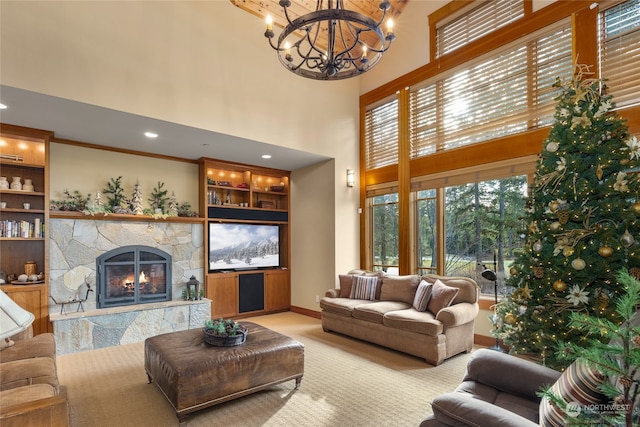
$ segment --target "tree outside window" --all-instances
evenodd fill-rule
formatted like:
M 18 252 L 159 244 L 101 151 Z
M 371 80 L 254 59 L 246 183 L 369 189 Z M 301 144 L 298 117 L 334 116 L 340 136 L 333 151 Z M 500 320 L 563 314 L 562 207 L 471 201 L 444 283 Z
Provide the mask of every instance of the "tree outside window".
M 372 208 L 373 218 L 373 233 L 372 237 L 373 247 L 373 264 L 374 270 L 382 270 L 387 271 L 390 267 L 397 268 L 399 255 L 398 244 L 398 193 L 393 193 L 373 197 L 373 204 Z

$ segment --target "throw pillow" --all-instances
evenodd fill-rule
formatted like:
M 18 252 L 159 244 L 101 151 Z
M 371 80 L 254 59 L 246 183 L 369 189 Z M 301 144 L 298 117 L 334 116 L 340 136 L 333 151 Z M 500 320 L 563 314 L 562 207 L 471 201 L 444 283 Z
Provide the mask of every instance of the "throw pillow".
M 579 359 L 578 359 L 567 368 L 556 382 L 552 385 L 551 390 L 556 396 L 561 397 L 568 403 L 567 411 L 574 410 L 578 411 L 579 407 L 606 402 L 606 398 L 600 391 L 598 387 L 605 380 L 604 376 L 595 369 Z M 539 408 L 540 427 L 564 427 L 566 424 L 565 419 L 567 415 L 564 410 L 548 400 L 547 398 L 543 398 Z
M 349 298 L 351 293 L 354 280 L 354 276 L 350 274 L 340 274 L 339 277 L 340 291 L 339 298 Z
M 418 286 L 414 299 L 413 304 L 413 308 L 419 311 L 424 312 L 427 310 L 427 306 L 431 297 L 433 285 L 422 280 Z
M 459 292 L 458 288 L 448 286 L 443 283 L 437 278 L 433 285 L 430 299 L 427 306 L 428 310 L 435 315 L 443 308 L 448 307 Z
M 355 299 L 371 300 L 375 300 L 376 293 L 378 282 L 378 277 L 362 276 L 355 276 L 354 281 L 351 293 L 350 298 Z

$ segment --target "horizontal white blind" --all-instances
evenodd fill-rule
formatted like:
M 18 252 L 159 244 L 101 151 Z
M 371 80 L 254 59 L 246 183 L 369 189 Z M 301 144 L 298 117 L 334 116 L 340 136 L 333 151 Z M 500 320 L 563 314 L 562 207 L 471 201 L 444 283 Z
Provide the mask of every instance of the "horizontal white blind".
M 559 25 L 540 34 L 535 34 L 521 40 L 507 49 L 487 56 L 462 69 L 454 70 L 432 84 L 410 88 L 410 131 L 411 159 L 439 151 L 477 143 L 545 126 L 552 122 L 555 105 L 556 92 L 552 86 L 557 78 L 568 79 L 572 72 L 571 46 L 572 42 L 571 25 L 568 18 Z
M 524 12 L 524 1 L 504 0 L 489 0 L 475 3 L 460 15 L 439 24 L 436 31 L 436 56 L 438 57 L 464 46 L 470 42 L 483 36 L 523 16 Z
M 607 85 L 615 103 L 619 107 L 640 103 L 640 0 L 629 0 L 606 10 L 600 14 L 600 53 L 601 77 L 607 79 Z
M 398 163 L 398 100 L 395 98 L 384 103 L 368 109 L 365 114 L 365 166 L 366 170 L 375 169 L 384 166 Z

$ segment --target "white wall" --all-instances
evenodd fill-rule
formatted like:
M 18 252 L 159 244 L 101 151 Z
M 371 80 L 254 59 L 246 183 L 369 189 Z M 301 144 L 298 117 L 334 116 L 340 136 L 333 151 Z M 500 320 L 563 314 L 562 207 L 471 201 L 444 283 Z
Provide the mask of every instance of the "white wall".
M 321 171 L 306 170 L 294 173 L 292 203 L 292 245 L 293 305 L 316 309 L 318 304 L 296 289 L 311 289 L 313 295 L 334 285 L 335 269 L 354 268 L 359 258 L 358 252 L 357 191 L 345 192 L 345 172 L 347 168 L 358 169 L 358 79 L 330 82 L 309 80 L 294 75 L 283 68 L 264 37 L 264 23 L 258 18 L 233 6 L 228 0 L 213 1 L 129 1 L 125 2 L 5 1 L 0 2 L 0 78 L 2 84 L 72 100 L 323 155 L 334 158 L 331 168 L 320 167 Z M 63 189 L 82 189 L 93 194 L 109 178 L 125 174 L 101 155 L 71 147 L 52 146 L 52 195 L 57 198 Z M 176 173 L 163 175 L 166 187 L 181 187 L 188 172 L 179 171 L 184 165 L 165 168 Z M 129 174 L 151 183 L 157 180 L 156 171 Z M 309 233 L 323 236 L 309 244 Z

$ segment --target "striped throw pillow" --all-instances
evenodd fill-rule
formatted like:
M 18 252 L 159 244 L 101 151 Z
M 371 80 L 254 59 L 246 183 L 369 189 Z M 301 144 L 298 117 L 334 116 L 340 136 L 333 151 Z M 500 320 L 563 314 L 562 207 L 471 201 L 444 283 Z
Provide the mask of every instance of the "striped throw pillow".
M 375 300 L 376 293 L 378 284 L 378 277 L 368 276 L 355 276 L 353 282 L 350 298 L 355 299 L 371 300 Z
M 578 359 L 567 368 L 556 382 L 550 389 L 553 393 L 568 403 L 567 411 L 579 410 L 578 408 L 589 405 L 606 402 L 606 399 L 599 389 L 599 385 L 605 380 L 604 376 L 585 362 Z M 548 400 L 547 398 L 543 398 L 539 408 L 540 427 L 562 427 L 566 426 L 565 418 L 567 417 L 564 410 Z
M 427 306 L 431 297 L 433 285 L 429 283 L 424 280 L 422 280 L 418 286 L 414 299 L 413 304 L 413 308 L 419 311 L 424 312 L 427 310 Z

